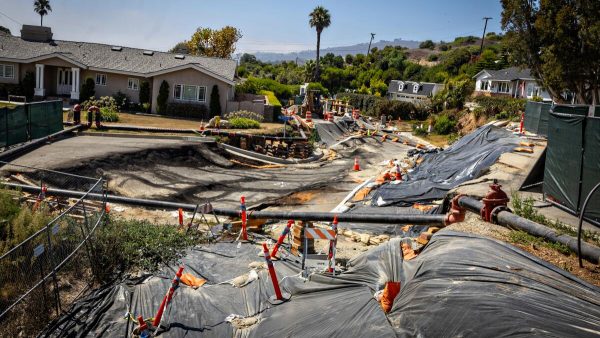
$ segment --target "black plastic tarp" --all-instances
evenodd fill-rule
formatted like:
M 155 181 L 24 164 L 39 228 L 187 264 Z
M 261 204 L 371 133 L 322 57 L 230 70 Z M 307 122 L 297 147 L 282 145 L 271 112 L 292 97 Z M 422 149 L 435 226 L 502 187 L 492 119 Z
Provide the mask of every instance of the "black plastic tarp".
M 596 184 L 600 183 L 600 118 L 594 118 L 588 117 L 585 122 L 584 143 L 584 148 L 582 164 L 582 175 L 581 192 L 579 200 L 580 210 L 583 206 L 584 200 Z M 600 223 L 600 188 L 592 195 L 585 212 L 586 217 L 596 221 Z
M 297 263 L 288 260 L 274 262 L 283 290 L 293 295 L 288 302 L 273 307 L 266 299 L 274 292 L 265 271 L 259 272 L 259 279 L 242 288 L 217 283 L 248 272 L 248 262 L 260 260 L 257 246 L 245 244 L 238 248 L 234 242 L 209 245 L 190 251 L 183 260 L 186 269 L 207 279 L 210 283 L 196 290 L 183 286 L 178 289 L 172 303 L 172 312 L 169 317 L 170 329 L 160 336 L 169 337 L 423 337 L 456 336 L 491 337 L 514 335 L 569 337 L 591 337 L 600 334 L 600 289 L 508 244 L 478 236 L 449 231 L 437 232 L 418 257 L 408 261 L 402 261 L 401 239 L 394 239 L 349 261 L 346 271 L 335 277 L 315 273 L 307 282 L 296 274 L 300 271 Z M 130 303 L 132 313 L 148 317 L 153 315 L 168 287 L 174 272 L 173 268 L 165 268 L 154 277 L 133 279 L 98 290 L 76 303 L 72 309 L 44 332 L 41 336 L 98 337 L 128 336 L 134 324 L 123 318 Z M 372 295 L 389 280 L 401 282 L 401 289 L 387 318 Z M 224 319 L 231 314 L 257 318 L 257 323 L 245 328 L 235 328 Z
M 574 211 L 578 210 L 580 190 L 579 184 L 581 176 L 582 155 L 583 145 L 583 124 L 586 116 L 581 115 L 575 115 L 551 113 L 550 117 L 546 158 L 544 173 L 544 194 Z
M 321 142 L 327 144 L 325 145 L 330 146 L 338 142 L 344 138 L 346 130 L 341 123 L 334 123 L 321 120 L 315 122 L 315 128 L 319 135 Z
M 507 130 L 491 125 L 485 125 L 462 138 L 442 152 L 426 154 L 422 162 L 412 172 L 408 173 L 407 178 L 401 184 L 386 184 L 380 187 L 373 196 L 372 205 L 380 206 L 395 205 L 405 205 L 421 201 L 427 201 L 443 199 L 450 190 L 462 183 L 478 177 L 493 164 L 503 153 L 512 151 L 519 142 L 519 139 Z

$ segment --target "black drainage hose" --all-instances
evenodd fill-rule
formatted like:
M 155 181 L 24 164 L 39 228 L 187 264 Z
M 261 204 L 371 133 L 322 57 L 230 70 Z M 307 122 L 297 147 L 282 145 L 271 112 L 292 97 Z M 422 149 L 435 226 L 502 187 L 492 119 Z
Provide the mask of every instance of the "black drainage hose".
M 544 238 L 550 241 L 560 243 L 565 245 L 574 252 L 578 252 L 578 242 L 576 238 L 567 235 L 559 234 L 554 230 L 550 228 L 521 217 L 514 214 L 508 211 L 499 211 L 496 216 L 497 224 L 518 229 L 533 235 Z M 600 248 L 586 243 L 581 243 L 581 252 L 580 256 L 593 263 L 597 264 L 600 260 Z M 470 211 L 480 214 L 483 207 L 483 203 L 473 198 L 464 196 L 459 199 L 459 205 Z
M 581 241 L 582 225 L 585 211 L 588 203 L 590 199 L 593 194 L 600 186 L 600 181 L 588 194 L 586 197 L 582 206 L 582 210 L 580 211 L 578 227 L 577 244 L 577 249 L 579 264 L 580 267 L 583 267 L 583 265 L 581 253 Z

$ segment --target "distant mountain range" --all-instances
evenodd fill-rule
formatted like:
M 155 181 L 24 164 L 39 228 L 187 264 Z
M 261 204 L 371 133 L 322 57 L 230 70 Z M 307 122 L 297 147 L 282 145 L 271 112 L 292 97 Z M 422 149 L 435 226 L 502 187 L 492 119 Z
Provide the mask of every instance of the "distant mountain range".
M 278 53 L 264 52 L 248 53 L 255 55 L 257 59 L 266 62 L 293 61 L 297 59 L 299 63 L 303 63 L 306 60 L 316 58 L 316 50 L 305 50 L 305 51 L 285 53 Z M 343 56 L 350 54 L 355 55 L 360 53 L 365 54 L 367 53 L 368 43 L 362 43 L 348 46 L 333 47 L 321 49 L 321 56 L 330 53 Z M 418 48 L 420 41 L 398 39 L 394 39 L 393 41 L 380 40 L 380 41 L 372 43 L 371 48 L 377 47 L 379 50 L 387 46 L 400 46 L 410 48 Z

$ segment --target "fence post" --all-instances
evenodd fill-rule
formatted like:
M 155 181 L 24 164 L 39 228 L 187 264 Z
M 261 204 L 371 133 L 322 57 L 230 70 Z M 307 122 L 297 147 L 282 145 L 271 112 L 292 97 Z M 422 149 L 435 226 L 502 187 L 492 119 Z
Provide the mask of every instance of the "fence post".
M 52 273 L 54 288 L 54 292 L 56 304 L 57 317 L 60 315 L 61 308 L 59 291 L 57 279 L 56 274 L 56 265 L 53 258 L 54 258 L 51 241 L 51 224 L 48 224 L 46 228 L 47 237 L 48 245 L 48 254 L 50 258 L 49 261 L 52 267 Z M 58 224 L 55 225 L 58 226 Z

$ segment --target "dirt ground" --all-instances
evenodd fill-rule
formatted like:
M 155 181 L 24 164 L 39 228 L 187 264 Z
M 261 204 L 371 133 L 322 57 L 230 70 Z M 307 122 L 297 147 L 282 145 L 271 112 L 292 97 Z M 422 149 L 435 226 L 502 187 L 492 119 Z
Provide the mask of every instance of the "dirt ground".
M 145 127 L 167 128 L 180 129 L 191 129 L 198 130 L 200 127 L 200 121 L 165 117 L 134 114 L 121 112 L 119 115 L 119 122 L 104 123 L 107 125 L 131 125 Z M 280 132 L 284 125 L 277 123 L 271 123 L 263 122 L 260 129 L 254 129 L 242 130 L 246 133 L 259 134 L 267 134 Z M 64 121 L 68 121 L 68 113 L 64 113 L 63 117 Z

